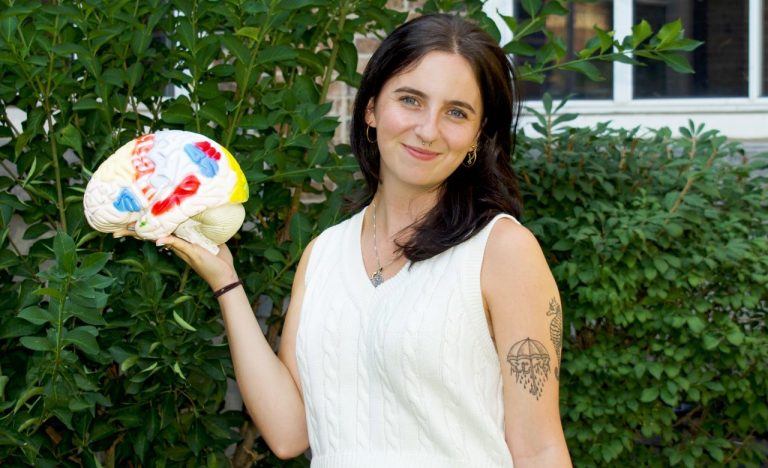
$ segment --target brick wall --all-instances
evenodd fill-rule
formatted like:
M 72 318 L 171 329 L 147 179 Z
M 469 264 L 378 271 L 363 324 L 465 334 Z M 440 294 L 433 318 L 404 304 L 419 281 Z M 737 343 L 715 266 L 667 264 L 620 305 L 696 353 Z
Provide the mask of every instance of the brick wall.
M 356 89 L 342 82 L 333 82 L 329 89 L 328 98 L 333 104 L 330 114 L 339 118 L 341 124 L 337 129 L 334 139 L 336 143 L 349 143 L 350 121 L 356 93 Z M 377 37 L 371 36 L 358 35 L 355 39 L 355 43 L 358 50 L 358 72 L 362 73 L 370 58 L 380 43 Z M 415 9 L 424 4 L 424 0 L 389 0 L 386 6 L 391 9 L 402 11 L 409 11 L 413 17 Z

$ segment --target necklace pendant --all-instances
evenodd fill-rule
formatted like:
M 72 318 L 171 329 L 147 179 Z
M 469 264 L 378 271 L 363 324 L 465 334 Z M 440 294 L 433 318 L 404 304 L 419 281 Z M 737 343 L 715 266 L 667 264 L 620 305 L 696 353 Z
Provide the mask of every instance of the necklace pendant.
M 370 278 L 371 282 L 374 287 L 377 287 L 383 283 L 384 281 L 382 273 L 382 269 L 381 268 L 376 270 Z

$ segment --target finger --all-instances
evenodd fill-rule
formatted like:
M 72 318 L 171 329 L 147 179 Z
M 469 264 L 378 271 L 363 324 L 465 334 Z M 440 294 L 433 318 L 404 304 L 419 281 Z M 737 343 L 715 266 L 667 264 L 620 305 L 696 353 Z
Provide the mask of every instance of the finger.
M 195 255 L 195 246 L 192 244 L 182 239 L 175 236 L 166 236 L 159 238 L 156 242 L 157 246 L 171 251 L 186 261 L 188 261 Z
M 122 229 L 115 231 L 112 233 L 114 238 L 131 237 L 138 238 L 136 239 L 140 238 L 136 233 L 134 230 Z

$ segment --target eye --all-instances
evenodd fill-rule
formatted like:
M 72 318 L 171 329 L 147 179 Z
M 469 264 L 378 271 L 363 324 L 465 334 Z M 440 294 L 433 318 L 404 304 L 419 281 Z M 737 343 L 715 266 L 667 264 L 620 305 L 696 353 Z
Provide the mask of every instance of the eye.
M 405 95 L 400 98 L 400 102 L 401 102 L 407 105 L 416 105 L 419 103 L 418 102 L 415 97 L 409 95 Z
M 453 108 L 448 111 L 448 114 L 452 117 L 461 119 L 465 119 L 467 118 L 467 114 L 463 111 L 457 108 Z

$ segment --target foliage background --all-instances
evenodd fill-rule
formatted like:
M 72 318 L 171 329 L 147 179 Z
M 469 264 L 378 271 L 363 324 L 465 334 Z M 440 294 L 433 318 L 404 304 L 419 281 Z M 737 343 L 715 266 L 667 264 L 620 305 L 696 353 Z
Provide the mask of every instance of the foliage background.
M 218 313 L 207 287 L 179 261 L 147 244 L 94 233 L 83 220 L 82 195 L 86 181 L 101 161 L 136 135 L 166 127 L 201 132 L 227 146 L 239 158 L 251 188 L 246 229 L 230 243 L 255 309 L 266 313 L 267 338 L 275 344 L 296 261 L 310 237 L 341 219 L 344 197 L 354 190 L 356 165 L 347 146 L 332 143 L 339 120 L 329 115 L 328 90 L 334 79 L 354 86 L 359 79 L 355 34 L 382 35 L 404 21 L 406 14 L 387 9 L 384 0 L 328 1 L 183 0 L 46 2 L 4 0 L 0 18 L 0 278 L 0 464 L 47 466 L 307 466 L 305 458 L 280 462 L 266 448 L 242 409 L 225 404 L 227 380 L 233 373 Z M 744 160 L 739 148 L 715 133 L 692 128 L 676 139 L 665 128 L 646 136 L 636 130 L 562 128 L 572 115 L 540 115 L 539 135 L 520 135 L 513 163 L 520 173 L 530 226 L 544 244 L 563 293 L 566 315 L 562 410 L 570 448 L 577 466 L 637 462 L 653 465 L 722 463 L 756 466 L 767 457 L 759 441 L 766 433 L 766 225 L 765 179 L 753 176 L 765 159 Z M 596 78 L 592 60 L 632 61 L 627 51 L 687 71 L 675 52 L 693 49 L 697 43 L 683 38 L 679 21 L 654 32 L 643 22 L 623 41 L 602 30 L 575 59 L 566 58 L 563 43 L 544 29 L 546 15 L 568 13 L 563 2 L 522 1 L 532 18 L 524 22 L 505 19 L 516 36 L 506 49 L 531 59 L 521 72 L 526 79 L 539 80 L 551 68 L 561 67 Z M 427 1 L 422 12 L 461 9 L 498 36 L 495 25 L 480 11 L 481 2 Z M 536 50 L 520 46 L 525 36 L 537 33 L 548 37 L 544 46 Z M 27 116 L 19 128 L 13 115 L 18 110 Z M 21 225 L 23 239 L 10 234 Z M 182 92 L 167 97 L 170 85 Z

